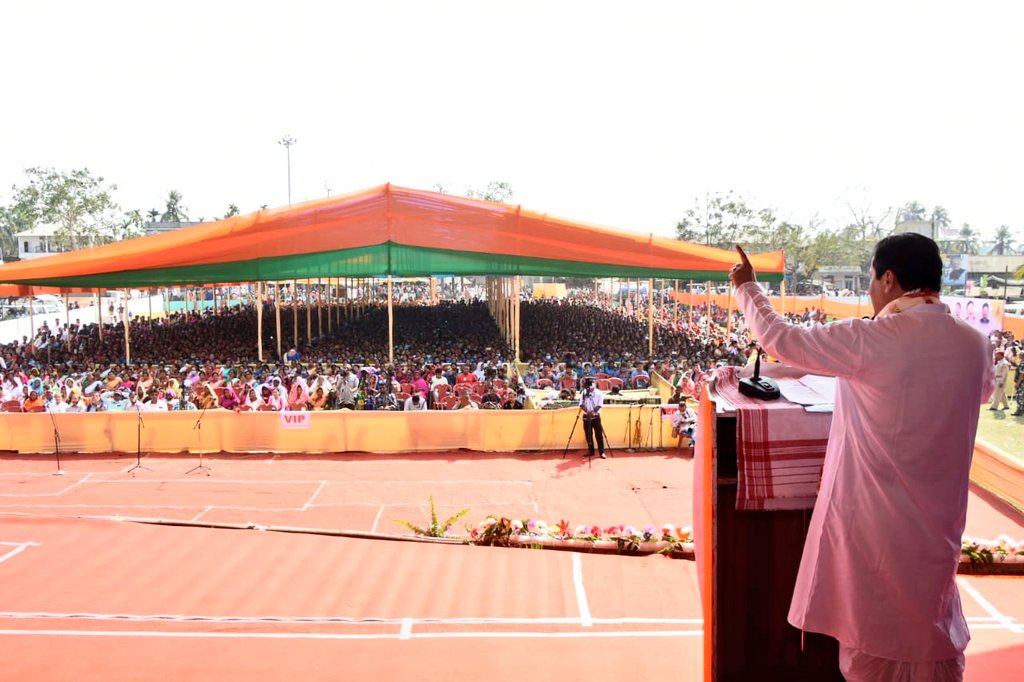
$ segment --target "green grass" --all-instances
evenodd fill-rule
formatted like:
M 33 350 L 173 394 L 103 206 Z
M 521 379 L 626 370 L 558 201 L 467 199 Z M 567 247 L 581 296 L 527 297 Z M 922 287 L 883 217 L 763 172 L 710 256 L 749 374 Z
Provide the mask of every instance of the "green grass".
M 1011 401 L 1012 408 L 1002 411 L 989 411 L 987 404 L 982 406 L 977 437 L 981 440 L 1006 452 L 1024 462 L 1024 417 L 1013 417 L 1011 413 L 1016 410 L 1016 404 Z

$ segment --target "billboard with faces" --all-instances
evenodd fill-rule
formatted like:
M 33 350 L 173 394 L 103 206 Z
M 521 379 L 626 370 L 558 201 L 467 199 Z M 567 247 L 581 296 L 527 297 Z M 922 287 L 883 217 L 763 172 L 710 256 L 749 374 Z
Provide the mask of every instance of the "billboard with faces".
M 967 322 L 981 331 L 987 334 L 993 331 L 1001 331 L 1003 327 L 1004 301 L 984 298 L 958 297 L 942 297 L 942 301 L 949 306 L 951 313 L 955 316 Z

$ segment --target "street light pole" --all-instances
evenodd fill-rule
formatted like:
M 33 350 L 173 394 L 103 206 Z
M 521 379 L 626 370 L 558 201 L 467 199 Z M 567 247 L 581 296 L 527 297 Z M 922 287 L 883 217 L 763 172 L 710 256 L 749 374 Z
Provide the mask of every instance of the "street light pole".
M 290 207 L 292 202 L 291 195 L 291 185 L 290 162 L 290 147 L 298 141 L 290 136 L 286 135 L 285 137 L 278 141 L 278 143 L 286 147 L 288 178 L 288 203 Z

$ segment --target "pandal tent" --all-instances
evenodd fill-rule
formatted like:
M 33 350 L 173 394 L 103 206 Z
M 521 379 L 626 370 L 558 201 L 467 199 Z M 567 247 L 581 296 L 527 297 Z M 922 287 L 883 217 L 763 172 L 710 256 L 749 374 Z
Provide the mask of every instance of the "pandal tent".
M 234 217 L 171 232 L 0 266 L 0 282 L 17 286 L 20 293 L 31 287 L 51 287 L 60 291 L 190 285 L 235 282 L 257 282 L 383 276 L 410 277 L 439 274 L 500 276 L 515 283 L 498 285 L 497 293 L 511 301 L 518 301 L 518 276 L 622 277 L 724 282 L 736 257 L 733 252 L 654 236 L 614 230 L 559 218 L 515 206 L 387 185 L 363 191 Z M 750 257 L 762 281 L 781 281 L 784 270 L 783 252 L 774 252 Z M 509 318 L 518 326 L 517 314 Z

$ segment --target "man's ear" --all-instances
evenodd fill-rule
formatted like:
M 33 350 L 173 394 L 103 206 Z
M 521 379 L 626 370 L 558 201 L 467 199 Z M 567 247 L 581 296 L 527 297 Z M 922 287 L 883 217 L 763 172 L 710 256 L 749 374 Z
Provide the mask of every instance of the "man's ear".
M 892 270 L 887 270 L 882 276 L 883 290 L 888 293 L 892 291 L 898 284 L 898 283 Z

